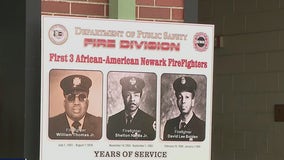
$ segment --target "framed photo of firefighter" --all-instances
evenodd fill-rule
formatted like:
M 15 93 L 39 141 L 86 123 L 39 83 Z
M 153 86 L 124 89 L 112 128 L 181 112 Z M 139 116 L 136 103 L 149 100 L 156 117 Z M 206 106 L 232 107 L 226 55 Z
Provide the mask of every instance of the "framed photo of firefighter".
M 205 137 L 206 113 L 206 77 L 203 75 L 172 74 L 166 74 L 166 73 L 162 75 L 161 82 L 161 132 L 161 139 L 164 141 L 195 141 L 200 142 L 204 141 Z
M 146 73 L 140 72 L 136 73 L 130 72 L 109 72 L 108 77 L 108 103 L 107 107 L 108 111 L 107 132 L 107 138 L 111 140 L 154 140 L 156 136 L 156 108 L 157 88 L 156 84 L 157 80 L 156 74 L 152 73 Z
M 54 69 L 50 71 L 50 91 L 49 98 L 50 96 L 49 109 L 49 125 L 48 134 L 50 139 L 71 139 L 94 140 L 99 140 L 102 136 L 102 73 L 99 71 L 75 70 L 62 70 Z

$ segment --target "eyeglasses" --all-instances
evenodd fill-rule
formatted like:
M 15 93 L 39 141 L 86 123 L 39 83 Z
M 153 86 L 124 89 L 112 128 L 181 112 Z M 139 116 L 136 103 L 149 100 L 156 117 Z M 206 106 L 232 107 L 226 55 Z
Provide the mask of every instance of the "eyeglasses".
M 73 102 L 75 101 L 76 97 L 78 98 L 80 102 L 83 102 L 87 100 L 87 95 L 83 94 L 75 95 L 77 94 L 69 94 L 66 96 L 68 101 Z

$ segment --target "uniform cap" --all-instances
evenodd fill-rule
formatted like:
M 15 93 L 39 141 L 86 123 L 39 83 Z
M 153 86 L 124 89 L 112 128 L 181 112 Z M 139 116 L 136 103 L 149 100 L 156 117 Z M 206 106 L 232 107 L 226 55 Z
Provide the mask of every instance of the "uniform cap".
M 177 79 L 176 79 L 173 84 L 173 87 L 176 93 L 178 93 L 184 91 L 191 92 L 193 95 L 194 97 L 197 86 L 196 81 L 190 77 L 181 77 Z
M 76 90 L 80 91 L 84 91 L 89 92 L 89 88 L 91 87 L 92 83 L 91 79 L 85 76 L 81 75 L 70 75 L 61 80 L 60 85 L 64 93 L 64 95 L 69 94 L 75 91 Z
M 125 77 L 120 80 L 120 83 L 122 87 L 123 92 L 124 91 L 135 91 L 142 92 L 143 87 L 144 89 L 145 83 L 142 79 L 141 79 L 137 77 L 129 76 L 130 77 Z

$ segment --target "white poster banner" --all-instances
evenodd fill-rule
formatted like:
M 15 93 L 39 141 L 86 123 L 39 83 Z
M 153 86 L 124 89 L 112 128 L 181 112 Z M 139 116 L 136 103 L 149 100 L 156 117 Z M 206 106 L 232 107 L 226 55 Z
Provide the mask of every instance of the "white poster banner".
M 41 67 L 42 71 L 41 90 L 41 117 L 40 160 L 57 160 L 62 159 L 75 160 L 79 159 L 90 160 L 114 160 L 137 159 L 160 160 L 171 160 L 175 159 L 182 160 L 194 159 L 211 160 L 211 142 L 213 63 L 214 37 L 214 25 L 136 21 L 48 16 L 42 16 L 42 56 Z

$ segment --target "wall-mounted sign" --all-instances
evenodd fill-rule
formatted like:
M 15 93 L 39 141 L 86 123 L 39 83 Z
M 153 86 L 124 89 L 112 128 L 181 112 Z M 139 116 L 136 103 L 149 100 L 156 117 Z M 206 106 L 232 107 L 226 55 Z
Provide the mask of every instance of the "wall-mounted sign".
M 79 18 L 47 16 L 42 16 L 42 40 L 41 131 L 40 160 L 64 159 L 73 160 L 81 159 L 88 160 L 106 160 L 145 159 L 154 160 L 158 159 L 169 160 L 177 159 L 181 160 L 194 159 L 211 160 L 212 87 L 213 74 L 214 25 L 174 23 L 127 21 L 103 19 Z

